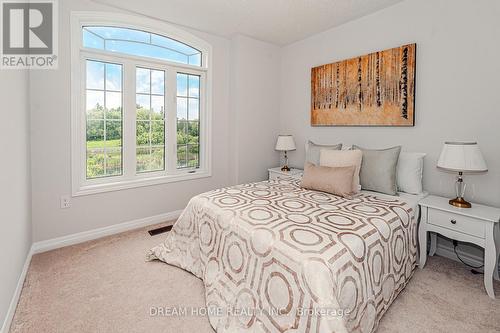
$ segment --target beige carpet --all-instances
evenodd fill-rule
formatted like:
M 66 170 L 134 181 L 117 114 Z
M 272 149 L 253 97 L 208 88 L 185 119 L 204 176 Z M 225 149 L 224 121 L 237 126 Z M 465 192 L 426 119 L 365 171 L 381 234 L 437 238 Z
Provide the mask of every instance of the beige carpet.
M 165 235 L 150 237 L 145 228 L 133 231 L 37 255 L 33 258 L 10 332 L 55 332 L 59 333 L 94 332 L 129 332 L 196 333 L 213 332 L 206 317 L 154 317 L 150 315 L 150 307 L 204 307 L 204 289 L 201 280 L 182 270 L 159 262 L 144 262 L 146 250 L 162 241 Z M 417 269 L 409 284 L 393 304 L 381 322 L 378 332 L 500 332 L 500 300 L 494 301 L 488 298 L 483 288 L 481 275 L 474 276 L 461 264 L 439 257 L 432 257 L 423 271 Z M 500 297 L 500 284 L 496 283 L 496 292 Z

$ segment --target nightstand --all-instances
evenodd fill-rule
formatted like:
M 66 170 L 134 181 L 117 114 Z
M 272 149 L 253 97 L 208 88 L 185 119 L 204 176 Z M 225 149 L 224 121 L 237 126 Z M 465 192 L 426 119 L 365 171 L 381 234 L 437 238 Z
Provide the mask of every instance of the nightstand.
M 281 167 L 278 167 L 274 168 L 268 169 L 269 176 L 269 180 L 275 180 L 281 178 L 289 177 L 297 179 L 301 179 L 303 175 L 303 170 L 301 169 L 293 168 L 292 167 L 290 171 L 281 171 Z
M 458 208 L 448 204 L 449 198 L 434 196 L 428 196 L 419 202 L 421 209 L 421 219 L 418 232 L 420 248 L 419 267 L 423 268 L 426 262 L 427 256 L 427 232 L 431 232 L 431 245 L 429 254 L 433 256 L 436 250 L 437 233 L 454 240 L 472 243 L 484 248 L 484 283 L 487 293 L 491 298 L 495 298 L 493 287 L 493 277 L 499 279 L 497 265 L 500 252 L 500 209 L 473 203 L 472 208 Z

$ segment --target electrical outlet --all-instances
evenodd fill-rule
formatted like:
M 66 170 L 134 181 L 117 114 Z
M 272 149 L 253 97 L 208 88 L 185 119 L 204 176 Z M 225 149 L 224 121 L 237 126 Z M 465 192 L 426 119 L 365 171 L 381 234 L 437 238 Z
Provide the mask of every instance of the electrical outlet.
M 60 208 L 62 209 L 66 209 L 71 207 L 71 203 L 70 198 L 69 196 L 61 196 L 60 201 Z

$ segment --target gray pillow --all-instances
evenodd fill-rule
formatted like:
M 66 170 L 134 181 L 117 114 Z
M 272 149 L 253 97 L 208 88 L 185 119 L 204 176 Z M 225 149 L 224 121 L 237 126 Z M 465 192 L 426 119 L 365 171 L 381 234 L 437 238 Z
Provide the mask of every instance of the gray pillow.
M 354 149 L 360 149 L 363 154 L 360 173 L 360 182 L 362 189 L 379 192 L 391 195 L 397 195 L 397 166 L 401 148 L 400 146 L 379 150 L 371 150 L 362 148 L 357 146 L 353 146 Z
M 341 150 L 342 148 L 342 143 L 333 145 L 328 145 L 316 144 L 313 142 L 309 140 L 306 144 L 305 148 L 306 150 L 306 159 L 305 163 L 309 162 L 315 165 L 319 165 L 320 163 L 320 153 L 321 149 L 334 150 Z

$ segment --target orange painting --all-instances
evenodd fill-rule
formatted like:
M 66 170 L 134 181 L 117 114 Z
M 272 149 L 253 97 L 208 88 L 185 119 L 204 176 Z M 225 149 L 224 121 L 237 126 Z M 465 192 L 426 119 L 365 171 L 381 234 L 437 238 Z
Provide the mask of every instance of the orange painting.
M 312 68 L 311 73 L 311 126 L 414 126 L 415 67 L 416 49 L 416 44 L 411 44 L 351 59 Z

